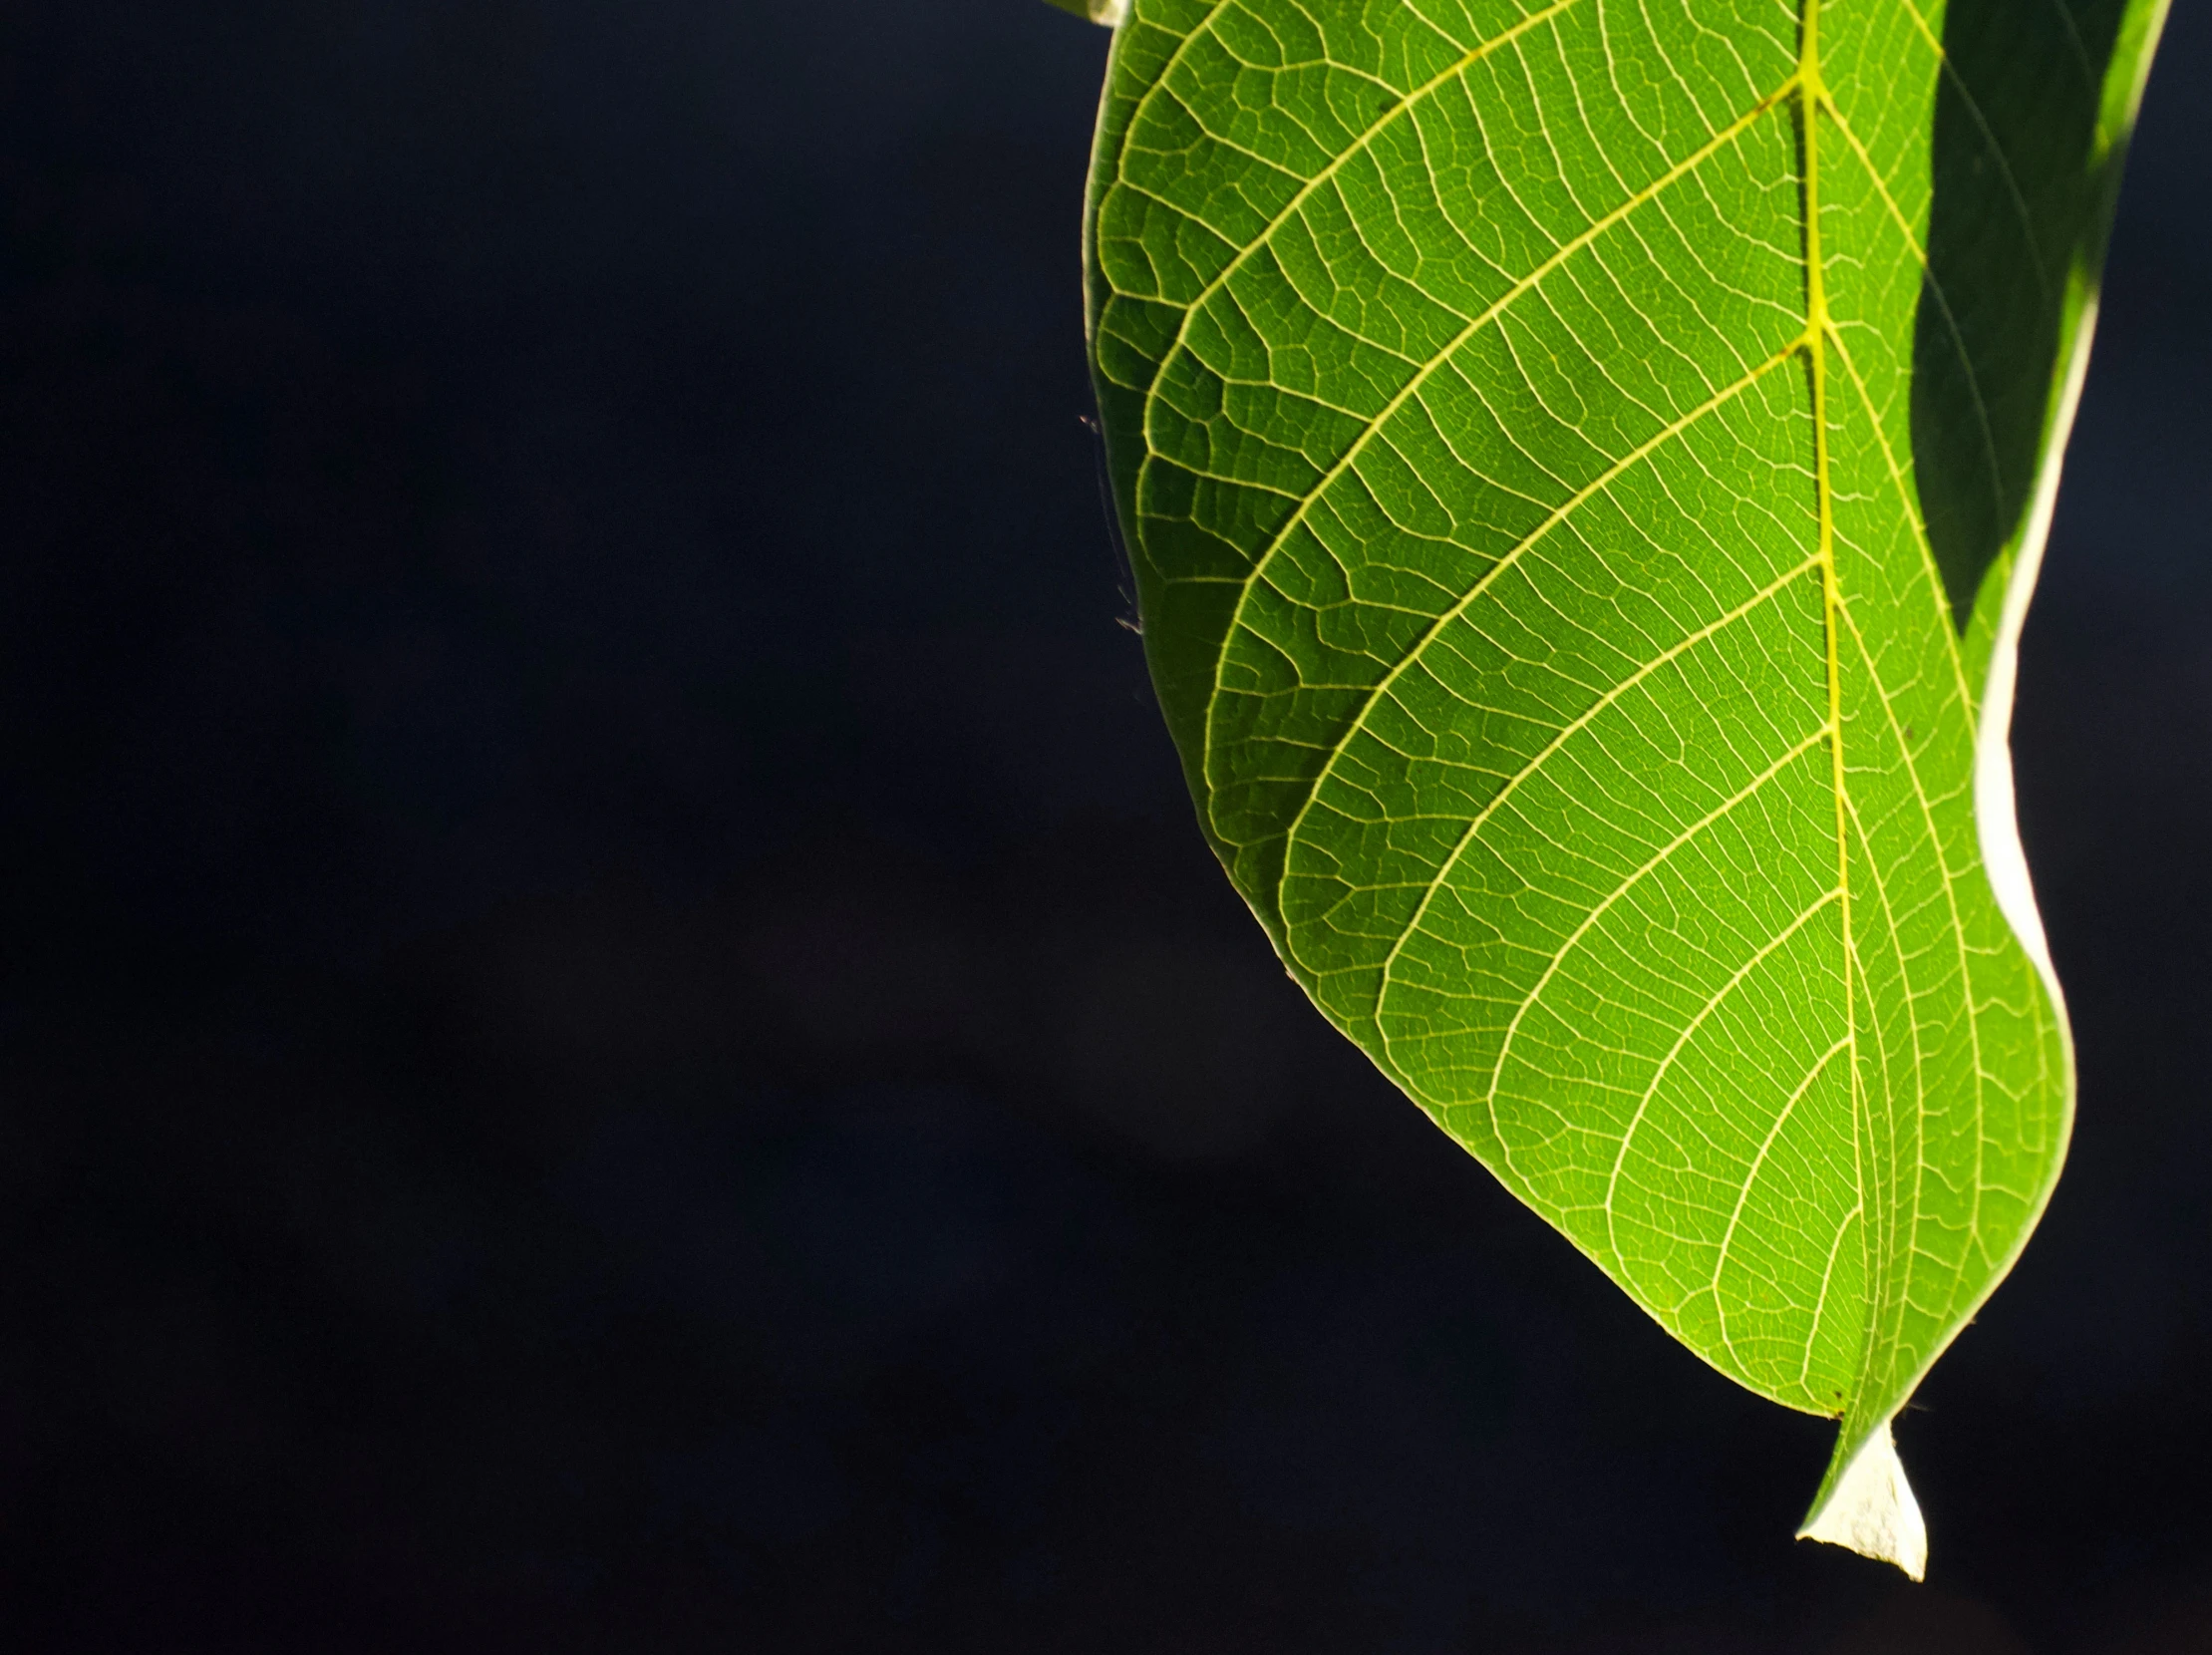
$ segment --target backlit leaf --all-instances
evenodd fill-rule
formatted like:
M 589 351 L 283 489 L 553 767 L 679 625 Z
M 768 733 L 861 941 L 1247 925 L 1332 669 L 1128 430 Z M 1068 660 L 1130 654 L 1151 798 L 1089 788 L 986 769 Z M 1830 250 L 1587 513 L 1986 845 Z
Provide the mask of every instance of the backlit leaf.
M 2019 1254 L 2058 1174 L 2073 1107 L 2071 1049 L 2014 827 L 2008 736 L 2016 648 L 2085 358 L 2109 205 L 2164 0 L 1136 0 L 1115 32 L 1096 154 L 1086 242 L 1095 376 L 1155 685 L 1210 841 L 1300 984 L 1407 1094 L 1695 1353 L 1759 1395 L 1842 1423 L 1806 1531 L 1921 1570 L 1926 1540 L 1890 1441 L 1892 1417 Z

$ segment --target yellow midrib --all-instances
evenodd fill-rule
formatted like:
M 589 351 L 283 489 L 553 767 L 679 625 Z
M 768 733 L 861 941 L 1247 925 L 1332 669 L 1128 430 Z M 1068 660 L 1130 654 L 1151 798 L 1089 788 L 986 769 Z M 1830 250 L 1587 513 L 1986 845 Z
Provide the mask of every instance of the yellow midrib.
M 1821 0 L 1804 0 L 1797 85 L 1803 147 L 1807 322 L 1804 341 L 1810 372 L 1813 409 L 1817 518 L 1817 562 L 1821 577 L 1836 848 L 1843 991 L 1855 1141 L 1863 1118 L 1858 1050 L 1842 715 L 1840 627 L 1841 603 L 1836 563 L 1827 397 L 1827 347 L 1830 330 L 1821 226 L 1819 116 L 1829 100 L 1822 74 L 1819 33 Z M 1868 1349 L 1873 1344 L 1872 1308 L 1880 1295 L 1869 1271 L 1869 1319 L 1864 1335 Z M 1864 1205 L 1864 1156 L 1859 1159 Z M 1867 1230 L 1871 1241 L 1872 1214 L 1867 1214 Z

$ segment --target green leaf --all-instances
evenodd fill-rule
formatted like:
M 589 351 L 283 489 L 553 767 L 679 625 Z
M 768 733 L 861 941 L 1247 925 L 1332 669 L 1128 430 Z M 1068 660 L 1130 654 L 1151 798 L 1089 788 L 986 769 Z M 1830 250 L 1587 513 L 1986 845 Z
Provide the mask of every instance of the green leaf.
M 1095 377 L 1155 686 L 1211 844 L 1315 1004 L 1435 1120 L 1697 1355 L 1765 1398 L 1842 1421 L 1833 1461 L 1802 1531 L 1922 1570 L 1926 1538 L 1890 1442 L 1892 1417 L 2017 1257 L 2053 1189 L 2071 1123 L 2072 1052 L 2014 826 L 2008 734 L 2017 646 L 2084 364 L 2110 201 L 2165 0 L 1138 0 L 1114 39 L 1095 159 L 1086 249 Z

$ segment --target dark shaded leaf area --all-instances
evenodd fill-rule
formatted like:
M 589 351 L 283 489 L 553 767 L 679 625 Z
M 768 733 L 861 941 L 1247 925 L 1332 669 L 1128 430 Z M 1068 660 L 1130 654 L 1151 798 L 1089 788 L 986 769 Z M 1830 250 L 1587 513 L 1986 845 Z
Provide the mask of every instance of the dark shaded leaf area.
M 1928 260 L 1915 329 L 1913 408 L 1914 459 L 1928 533 L 1962 632 L 1989 566 L 2020 530 L 2033 491 L 2075 248 L 2102 212 L 2107 179 L 2077 162 L 2093 151 L 2099 90 L 2078 66 L 2107 62 L 2125 10 L 2124 0 L 2095 0 L 2077 7 L 2011 5 L 2005 0 L 1952 0 L 1944 14 L 1944 54 L 1952 72 L 1938 80 Z M 2042 183 L 2031 206 L 2012 179 L 1996 177 L 1988 160 L 1992 146 L 2019 159 L 2017 171 Z M 2124 165 L 2124 151 L 2113 152 L 2107 165 Z M 2054 186 L 2070 175 L 2075 187 Z
M 2204 1168 L 2212 703 L 2204 476 L 2212 244 L 2201 219 L 2212 27 L 2183 7 L 2152 86 L 2114 245 L 2103 334 L 2025 666 L 2019 749 L 2027 836 L 2081 1046 L 2081 1116 L 2066 1181 L 2009 1285 L 1898 1425 L 1939 1544 L 1927 1588 L 1785 1534 L 1829 1433 L 1713 1380 L 1315 1021 L 1201 846 L 1117 596 L 1084 413 L 1076 213 L 1105 34 L 1028 0 L 787 6 L 23 1 L 0 6 L 0 830 L 6 865 L 0 1107 L 0 1596 L 22 1647 L 185 1651 L 1412 1651 L 2179 1654 L 2212 1646 Z

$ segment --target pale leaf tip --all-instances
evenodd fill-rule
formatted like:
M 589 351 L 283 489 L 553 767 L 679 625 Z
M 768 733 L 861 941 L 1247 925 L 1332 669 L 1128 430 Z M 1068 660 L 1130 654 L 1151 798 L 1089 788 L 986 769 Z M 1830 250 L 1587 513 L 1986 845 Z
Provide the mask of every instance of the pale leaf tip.
M 1926 1524 L 1895 1449 L 1887 1424 L 1869 1436 L 1831 1487 L 1826 1498 L 1809 1516 L 1797 1536 L 1843 1546 L 1871 1558 L 1894 1563 L 1916 1582 L 1924 1578 L 1927 1552 Z

